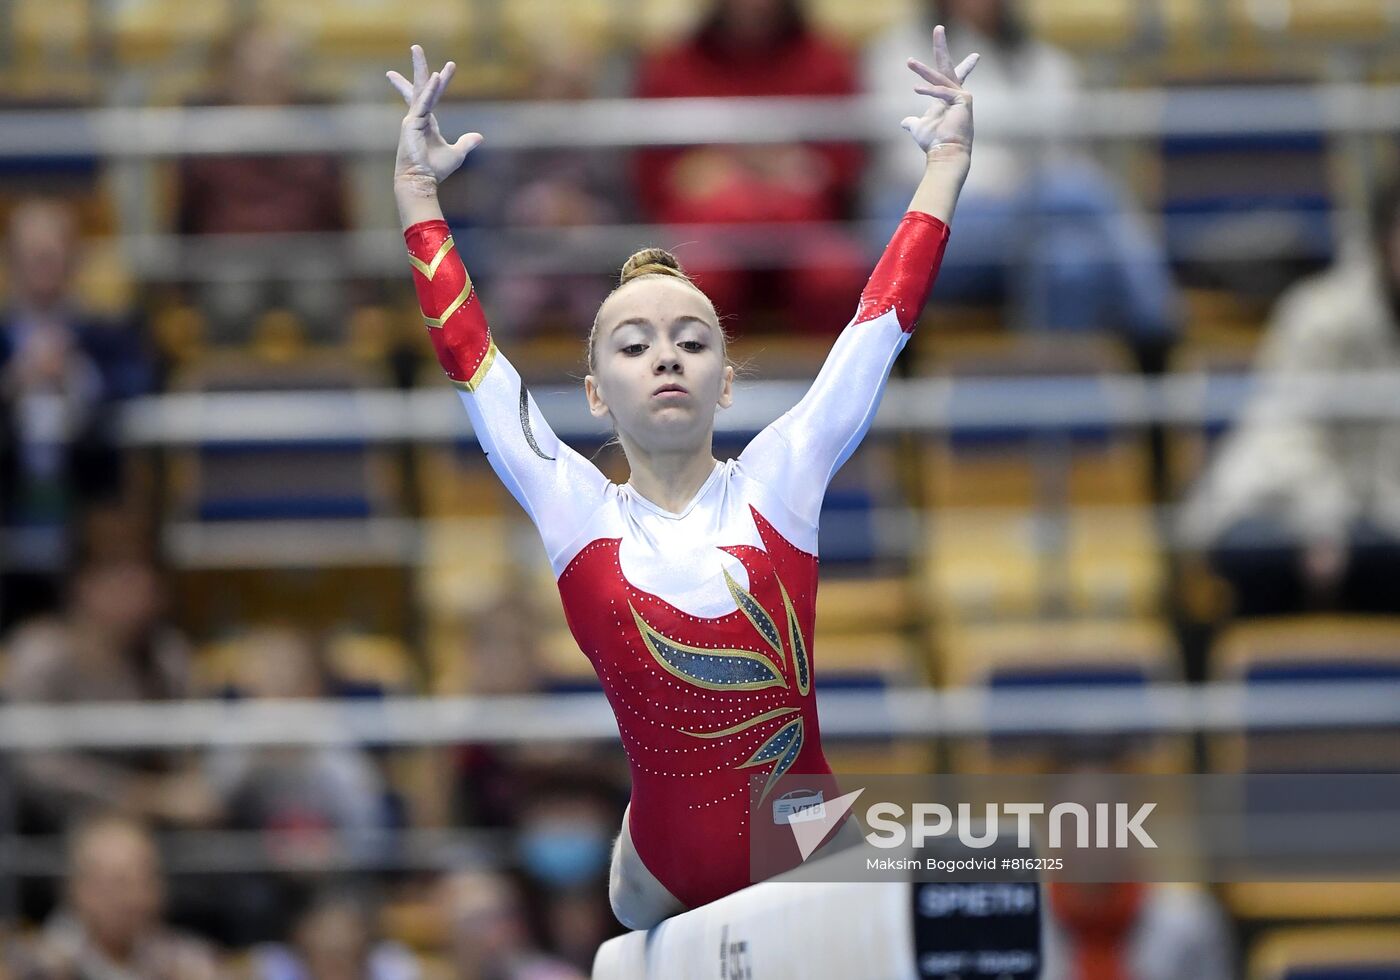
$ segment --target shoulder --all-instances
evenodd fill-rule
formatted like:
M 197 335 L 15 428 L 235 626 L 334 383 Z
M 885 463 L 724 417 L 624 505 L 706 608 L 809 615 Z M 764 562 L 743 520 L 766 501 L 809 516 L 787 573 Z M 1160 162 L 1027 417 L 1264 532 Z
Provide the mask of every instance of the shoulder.
M 1364 259 L 1348 258 L 1323 271 L 1303 278 L 1286 289 L 1274 304 L 1266 334 L 1266 346 L 1272 349 L 1283 348 L 1288 349 L 1320 343 L 1329 345 L 1375 332 L 1377 321 L 1376 310 L 1382 309 L 1374 271 Z
M 5 688 L 9 696 L 22 700 L 51 696 L 55 681 L 69 672 L 72 657 L 67 628 L 59 618 L 44 617 L 21 626 L 11 633 L 5 644 L 8 663 L 5 672 Z
M 1172 930 L 1183 943 L 1206 938 L 1218 931 L 1223 922 L 1223 913 L 1216 901 L 1206 889 L 1191 883 L 1164 883 L 1151 886 L 1144 916 L 1159 930 Z

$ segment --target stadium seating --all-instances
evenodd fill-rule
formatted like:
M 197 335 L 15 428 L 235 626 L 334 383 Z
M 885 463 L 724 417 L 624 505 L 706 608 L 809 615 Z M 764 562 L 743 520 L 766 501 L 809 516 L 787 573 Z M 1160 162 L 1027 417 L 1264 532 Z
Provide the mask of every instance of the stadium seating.
M 1330 682 L 1400 678 L 1400 620 L 1362 617 L 1300 616 L 1241 623 L 1228 628 L 1213 645 L 1210 668 L 1211 679 L 1242 681 L 1252 689 L 1278 681 L 1309 681 L 1322 693 Z M 1309 729 L 1294 731 L 1245 732 L 1214 736 L 1206 748 L 1214 771 L 1285 772 L 1400 772 L 1400 734 L 1393 729 L 1340 731 Z M 1331 883 L 1244 882 L 1224 886 L 1230 909 L 1243 918 L 1257 919 L 1341 918 L 1400 914 L 1400 883 L 1380 882 Z
M 925 349 L 920 367 L 952 382 L 948 431 L 921 439 L 921 468 L 927 512 L 920 574 L 928 603 L 944 617 L 971 619 L 1067 610 L 1096 614 L 1152 611 L 1159 608 L 1161 581 L 1155 528 L 1150 516 L 1150 468 L 1145 437 L 1129 429 L 1038 419 L 1012 424 L 977 414 L 998 411 L 1006 395 L 996 378 L 1034 378 L 1046 399 L 1099 412 L 1117 404 L 1109 376 L 1126 370 L 1125 353 L 1112 341 L 1102 337 L 1038 338 L 971 334 L 942 336 Z
M 998 692 L 1090 688 L 1143 692 L 1154 683 L 1180 679 L 1180 663 L 1174 640 L 1164 625 L 1152 620 L 1038 621 L 1006 625 L 950 626 L 940 632 L 940 683 L 945 689 L 979 691 L 985 696 L 988 716 L 996 716 Z M 1128 732 L 1094 736 L 1003 735 L 969 740 L 954 747 L 952 759 L 957 770 L 967 772 L 1054 772 L 1081 760 L 1133 772 L 1185 772 L 1190 766 L 1190 739 L 1173 736 L 1150 736 Z
M 1267 932 L 1257 939 L 1249 952 L 1246 980 L 1392 980 L 1400 976 L 1400 931 L 1393 926 L 1346 926 L 1294 927 Z

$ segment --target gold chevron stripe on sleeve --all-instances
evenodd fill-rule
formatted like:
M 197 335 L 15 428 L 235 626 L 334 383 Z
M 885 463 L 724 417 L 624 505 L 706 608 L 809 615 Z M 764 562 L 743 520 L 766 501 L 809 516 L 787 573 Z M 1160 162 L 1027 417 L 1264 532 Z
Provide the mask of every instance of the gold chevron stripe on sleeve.
M 408 257 L 411 265 L 431 281 L 435 276 L 436 272 L 447 254 L 454 246 L 453 238 L 449 235 L 441 244 L 438 250 L 429 263 L 425 263 L 410 253 Z
M 488 346 L 487 352 L 469 380 L 465 381 L 458 381 L 454 379 L 449 379 L 455 387 L 468 392 L 473 392 L 479 387 L 493 362 L 497 352 L 497 347 L 492 339 Z
M 472 289 L 472 284 L 469 276 L 457 297 L 452 300 L 439 316 L 433 317 L 423 314 L 425 322 L 429 328 L 440 329 L 448 318 L 467 302 Z

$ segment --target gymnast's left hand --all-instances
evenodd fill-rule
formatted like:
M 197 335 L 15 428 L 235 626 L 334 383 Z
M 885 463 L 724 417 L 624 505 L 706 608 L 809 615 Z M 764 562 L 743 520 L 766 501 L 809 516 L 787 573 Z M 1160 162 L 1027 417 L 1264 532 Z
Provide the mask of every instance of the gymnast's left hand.
M 386 77 L 408 104 L 408 110 L 402 121 L 400 138 L 395 167 L 395 182 L 427 181 L 436 184 L 457 170 L 471 151 L 484 140 L 480 133 L 468 133 L 449 143 L 441 132 L 433 110 L 456 69 L 455 61 L 447 61 L 442 70 L 429 73 L 422 46 L 415 44 L 410 47 L 415 76 L 411 84 L 397 71 L 386 71 Z
M 933 67 L 911 57 L 907 64 L 925 83 L 915 86 L 915 92 L 934 97 L 923 116 L 909 116 L 901 121 L 901 127 L 909 131 L 930 160 L 949 155 L 970 154 L 973 140 L 973 97 L 962 85 L 980 59 L 980 54 L 970 54 L 955 68 L 947 45 L 945 28 L 940 24 L 933 31 Z

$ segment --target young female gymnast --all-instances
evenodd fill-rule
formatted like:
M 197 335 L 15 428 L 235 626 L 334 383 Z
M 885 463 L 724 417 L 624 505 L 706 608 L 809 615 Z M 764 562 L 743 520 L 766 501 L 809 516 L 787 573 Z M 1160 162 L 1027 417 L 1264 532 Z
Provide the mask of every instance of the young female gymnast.
M 826 486 L 869 429 L 893 360 L 906 344 L 939 268 L 958 194 L 969 171 L 973 133 L 972 97 L 962 86 L 979 55 L 953 65 L 941 26 L 933 32 L 933 67 L 910 58 L 919 92 L 933 97 L 925 113 L 902 120 L 928 162 L 909 207 L 811 388 L 797 405 L 757 435 L 738 458 L 720 462 L 711 454 L 715 412 L 732 404 L 734 372 L 714 307 L 667 251 L 646 248 L 627 259 L 618 286 L 601 305 L 589 336 L 585 394 L 592 415 L 611 420 L 631 467 L 630 480 L 619 486 L 555 436 L 508 359 L 498 350 L 439 206 L 435 189 L 484 138 L 474 132 L 447 143 L 432 112 L 456 65 L 429 74 L 422 47 L 412 46 L 413 82 L 391 70 L 386 76 L 408 103 L 397 154 L 394 188 L 416 291 L 440 363 L 457 389 L 492 468 L 533 520 L 547 550 L 572 634 L 592 664 L 616 716 L 634 783 L 613 858 L 610 894 L 618 920 L 637 930 L 750 885 L 750 776 L 768 773 L 758 805 L 785 772 L 829 777 L 812 693 L 818 521 Z M 849 821 L 833 839 L 859 832 Z

